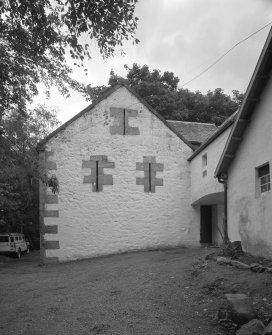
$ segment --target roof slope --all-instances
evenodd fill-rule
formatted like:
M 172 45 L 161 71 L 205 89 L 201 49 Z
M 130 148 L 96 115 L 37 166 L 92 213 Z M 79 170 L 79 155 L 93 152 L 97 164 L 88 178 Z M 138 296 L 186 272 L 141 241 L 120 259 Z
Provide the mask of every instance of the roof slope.
M 172 128 L 185 137 L 188 141 L 193 142 L 197 142 L 202 143 L 208 139 L 217 129 L 216 125 L 207 123 L 190 122 L 167 120 L 167 122 L 171 128 Z
M 124 87 L 140 101 L 146 108 L 158 118 L 177 136 L 187 145 L 193 150 L 195 149 L 193 145 L 186 139 L 184 135 L 180 133 L 169 125 L 165 119 L 156 111 L 142 98 L 128 86 L 124 84 L 119 84 L 106 90 L 102 97 L 95 102 L 96 103 L 91 104 L 84 109 L 66 122 L 50 134 L 37 144 L 37 150 L 40 151 L 44 150 L 45 145 L 50 139 L 54 137 L 60 132 L 64 130 L 72 123 L 83 115 L 91 110 L 103 100 L 108 97 L 120 88 Z
M 201 152 L 211 143 L 218 137 L 235 122 L 235 120 L 238 114 L 238 111 L 236 111 L 220 125 L 214 133 L 189 157 L 188 161 L 190 161 Z
M 244 133 L 250 121 L 252 115 L 256 110 L 257 103 L 260 101 L 260 96 L 266 85 L 269 79 L 272 68 L 272 28 L 271 28 L 257 64 L 251 79 L 248 87 L 241 107 L 224 149 L 217 167 L 215 172 L 215 176 L 218 177 L 222 176 L 226 174 L 229 168 L 241 141 Z

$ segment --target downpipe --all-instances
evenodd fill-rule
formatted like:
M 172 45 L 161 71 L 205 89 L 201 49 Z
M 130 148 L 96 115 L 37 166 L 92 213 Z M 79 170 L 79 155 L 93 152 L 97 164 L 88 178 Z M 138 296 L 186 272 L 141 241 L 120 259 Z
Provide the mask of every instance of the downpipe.
M 224 244 L 226 244 L 229 242 L 228 231 L 228 194 L 227 175 L 228 174 L 220 174 L 222 175 L 218 176 L 218 182 L 223 184 L 224 186 Z

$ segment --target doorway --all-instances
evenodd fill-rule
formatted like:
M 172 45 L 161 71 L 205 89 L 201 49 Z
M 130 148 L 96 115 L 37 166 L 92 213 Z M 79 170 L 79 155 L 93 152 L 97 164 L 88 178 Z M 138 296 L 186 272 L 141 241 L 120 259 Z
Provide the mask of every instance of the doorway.
M 206 206 L 200 206 L 200 243 L 212 243 L 212 206 L 204 205 Z

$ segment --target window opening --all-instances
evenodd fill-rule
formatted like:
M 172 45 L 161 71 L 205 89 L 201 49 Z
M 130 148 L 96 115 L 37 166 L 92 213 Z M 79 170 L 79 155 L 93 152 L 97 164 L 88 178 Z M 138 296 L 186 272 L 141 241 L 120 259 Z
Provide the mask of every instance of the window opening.
M 156 173 L 159 172 L 163 172 L 165 166 L 161 163 L 156 163 L 156 157 L 154 156 L 144 156 L 143 158 L 143 162 L 137 162 L 136 165 L 136 170 L 141 171 L 143 171 L 144 175 L 143 177 L 136 177 L 136 185 L 143 185 L 144 187 L 144 192 L 151 193 L 155 193 L 156 191 L 156 187 L 159 186 L 163 186 L 163 178 L 157 178 Z
M 123 113 L 123 135 L 126 135 L 126 112 L 124 108 Z
M 84 176 L 83 181 L 84 184 L 92 184 L 92 192 L 102 192 L 103 190 L 103 186 L 106 185 L 113 185 L 113 176 L 110 174 L 104 174 L 104 169 L 110 168 L 114 168 L 115 166 L 114 162 L 109 162 L 107 156 L 103 155 L 93 155 L 95 156 L 90 156 L 90 160 L 83 160 L 82 163 L 82 168 L 86 168 L 91 169 L 91 174 Z
M 119 108 L 111 107 L 110 110 L 110 116 L 115 119 L 115 120 L 114 124 L 110 126 L 110 134 L 113 135 L 139 135 L 139 129 L 140 128 L 136 127 L 129 126 L 129 118 L 136 118 L 138 115 L 138 111 L 136 110 L 127 109 L 123 108 Z
M 258 168 L 258 173 L 260 188 L 260 192 L 263 193 L 270 191 L 271 187 L 270 186 L 270 169 L 269 164 L 267 164 Z
M 98 169 L 99 163 L 97 159 L 96 162 L 96 192 L 99 192 L 98 177 L 98 172 L 99 170 Z
M 149 192 L 151 192 L 151 163 L 149 163 Z
M 203 155 L 202 156 L 202 167 L 206 167 L 207 165 L 207 153 Z

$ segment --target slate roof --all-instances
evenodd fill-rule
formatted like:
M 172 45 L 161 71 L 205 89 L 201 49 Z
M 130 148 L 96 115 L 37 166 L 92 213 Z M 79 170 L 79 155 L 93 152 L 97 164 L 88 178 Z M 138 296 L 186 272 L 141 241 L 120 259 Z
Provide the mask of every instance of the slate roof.
M 167 120 L 167 122 L 172 129 L 173 129 L 181 135 L 186 138 L 187 141 L 192 142 L 196 142 L 200 144 L 204 142 L 209 138 L 211 137 L 214 132 L 218 129 L 215 124 L 203 123 L 193 122 L 177 121 L 171 120 Z
M 249 84 L 242 104 L 224 149 L 215 172 L 215 177 L 225 177 L 232 162 L 235 157 L 238 148 L 243 138 L 244 132 L 245 132 L 253 114 L 258 110 L 257 106 L 260 101 L 262 93 L 266 86 L 270 78 L 272 70 L 272 28 L 271 28 L 264 46 L 251 79 Z
M 190 157 L 188 160 L 189 161 L 190 161 L 201 152 L 211 143 L 235 122 L 235 120 L 238 114 L 238 110 L 235 112 L 220 125 L 217 129 L 212 135 L 212 136 L 207 139 Z

